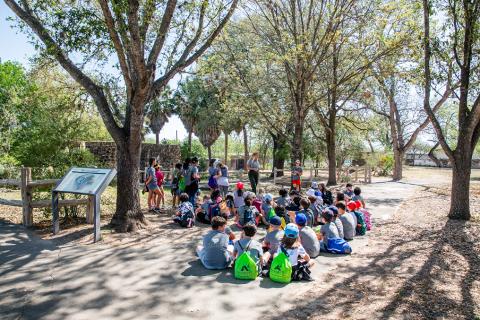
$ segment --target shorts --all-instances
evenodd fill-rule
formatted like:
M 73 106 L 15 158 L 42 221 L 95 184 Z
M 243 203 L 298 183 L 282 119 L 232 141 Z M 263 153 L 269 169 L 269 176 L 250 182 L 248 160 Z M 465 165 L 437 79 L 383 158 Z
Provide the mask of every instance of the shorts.
M 147 186 L 150 192 L 151 190 L 152 192 L 160 188 L 158 186 L 155 182 L 154 184 L 152 183 L 148 184 Z
M 296 186 L 300 186 L 301 182 L 299 178 L 298 180 L 292 180 L 292 185 Z

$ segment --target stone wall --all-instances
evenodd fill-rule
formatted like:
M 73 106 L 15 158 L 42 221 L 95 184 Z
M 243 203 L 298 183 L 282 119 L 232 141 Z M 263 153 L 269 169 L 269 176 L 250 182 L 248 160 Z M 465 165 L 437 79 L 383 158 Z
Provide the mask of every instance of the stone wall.
M 159 144 L 161 145 L 143 143 L 142 148 L 140 164 L 141 169 L 147 165 L 148 165 L 148 158 L 155 157 L 163 169 L 171 168 L 173 165 L 181 160 L 181 153 L 179 145 L 171 145 Z M 85 148 L 89 150 L 105 167 L 116 167 L 116 148 L 114 142 L 102 142 L 96 141 L 94 142 L 84 142 Z

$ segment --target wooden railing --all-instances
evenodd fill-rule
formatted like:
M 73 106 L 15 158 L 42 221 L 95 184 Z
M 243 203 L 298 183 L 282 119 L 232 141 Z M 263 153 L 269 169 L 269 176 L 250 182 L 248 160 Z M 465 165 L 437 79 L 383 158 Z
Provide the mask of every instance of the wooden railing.
M 0 186 L 9 186 L 18 188 L 21 192 L 21 200 L 9 200 L 0 198 L 0 204 L 9 206 L 22 207 L 22 217 L 23 225 L 28 226 L 33 226 L 33 208 L 46 208 L 52 206 L 52 200 L 32 200 L 33 193 L 35 188 L 54 187 L 61 179 L 32 180 L 31 169 L 32 168 L 24 167 L 21 170 L 21 180 L 7 179 L 0 179 Z M 87 205 L 87 215 L 86 213 L 87 223 L 93 223 L 93 214 L 94 204 L 92 198 L 87 198 L 83 199 L 71 199 L 59 200 L 59 206 L 62 207 L 70 206 Z

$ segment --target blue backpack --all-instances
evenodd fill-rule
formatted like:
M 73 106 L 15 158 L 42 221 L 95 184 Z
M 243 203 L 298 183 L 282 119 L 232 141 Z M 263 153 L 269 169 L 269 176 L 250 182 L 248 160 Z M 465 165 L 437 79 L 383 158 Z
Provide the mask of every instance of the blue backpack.
M 219 204 L 215 203 L 211 203 L 209 206 L 209 220 L 212 221 L 212 218 L 216 216 L 220 216 L 221 214 L 221 212 Z
M 352 251 L 352 249 L 348 242 L 343 239 L 339 238 L 329 238 L 327 242 L 327 250 L 329 253 L 342 254 L 350 254 Z
M 244 214 L 244 224 L 251 223 L 255 223 L 255 217 L 253 211 L 253 206 L 249 206 L 251 207 L 245 207 Z

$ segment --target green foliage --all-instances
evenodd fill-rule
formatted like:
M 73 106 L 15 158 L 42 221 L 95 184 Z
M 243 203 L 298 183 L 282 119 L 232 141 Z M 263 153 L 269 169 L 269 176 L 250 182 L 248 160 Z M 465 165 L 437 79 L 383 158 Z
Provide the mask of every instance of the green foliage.
M 191 155 L 197 156 L 199 158 L 207 158 L 207 154 L 206 150 L 203 146 L 198 139 L 192 139 L 192 146 Z M 185 158 L 189 157 L 188 152 L 188 140 L 186 139 L 182 142 L 181 147 L 181 153 L 182 159 L 187 159 Z
M 383 176 L 388 176 L 392 175 L 394 166 L 394 159 L 393 154 L 384 154 L 378 156 L 376 164 L 376 171 L 378 175 Z

